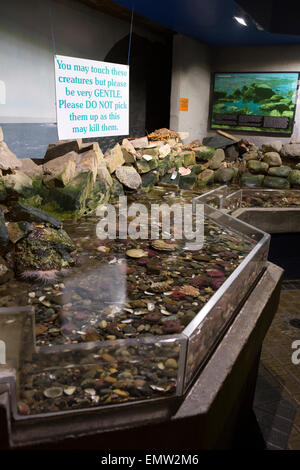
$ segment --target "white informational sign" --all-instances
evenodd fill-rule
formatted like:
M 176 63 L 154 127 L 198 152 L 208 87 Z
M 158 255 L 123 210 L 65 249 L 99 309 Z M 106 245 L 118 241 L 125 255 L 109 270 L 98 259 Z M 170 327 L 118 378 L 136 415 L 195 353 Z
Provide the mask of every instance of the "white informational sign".
M 54 57 L 55 63 L 56 93 L 57 123 L 59 140 L 77 138 L 113 136 L 122 135 L 128 135 L 129 131 L 129 67 L 130 66 L 57 55 Z

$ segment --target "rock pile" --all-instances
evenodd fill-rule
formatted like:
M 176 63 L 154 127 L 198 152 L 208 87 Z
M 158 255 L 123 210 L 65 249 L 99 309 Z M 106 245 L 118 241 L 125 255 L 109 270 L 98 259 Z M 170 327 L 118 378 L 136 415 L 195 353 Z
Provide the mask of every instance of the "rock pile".
M 3 140 L 3 135 L 1 130 L 0 153 L 0 201 L 9 207 L 14 202 L 19 201 L 24 205 L 45 211 L 60 220 L 74 219 L 95 210 L 98 205 L 115 199 L 126 191 L 138 190 L 149 191 L 157 184 L 175 187 L 186 190 L 198 190 L 212 183 L 221 184 L 233 183 L 253 187 L 262 187 L 281 189 L 300 187 L 300 144 L 292 142 L 284 145 L 277 140 L 264 144 L 261 149 L 245 140 L 239 140 L 227 134 L 213 136 L 184 145 L 182 139 L 188 137 L 187 133 L 179 133 L 165 129 L 160 129 L 144 137 L 133 139 L 125 139 L 103 154 L 97 142 L 83 143 L 81 139 L 54 142 L 49 145 L 44 158 L 39 160 L 19 159 L 9 149 Z

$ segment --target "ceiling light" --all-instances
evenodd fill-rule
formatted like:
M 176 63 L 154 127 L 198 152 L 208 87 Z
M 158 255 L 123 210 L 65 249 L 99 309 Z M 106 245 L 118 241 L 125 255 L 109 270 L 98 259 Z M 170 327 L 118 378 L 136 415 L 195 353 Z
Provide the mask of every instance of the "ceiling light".
M 243 26 L 247 27 L 248 25 L 248 19 L 247 15 L 240 15 L 236 16 L 233 16 L 233 19 Z

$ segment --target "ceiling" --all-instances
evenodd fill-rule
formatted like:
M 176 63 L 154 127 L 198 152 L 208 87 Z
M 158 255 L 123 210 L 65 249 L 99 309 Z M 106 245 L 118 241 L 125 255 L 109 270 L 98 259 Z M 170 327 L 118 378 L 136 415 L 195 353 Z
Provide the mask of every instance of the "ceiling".
M 260 32 L 251 19 L 248 27 L 241 26 L 231 17 L 239 11 L 237 3 L 232 0 L 114 0 L 115 3 L 131 10 L 133 8 L 134 12 L 158 23 L 176 32 L 190 36 L 208 44 L 215 45 L 267 45 L 290 44 L 300 44 L 300 30 L 295 32 L 299 35 L 279 34 L 266 31 L 268 22 L 261 21 L 263 16 L 276 16 L 277 23 L 285 25 L 284 32 L 295 31 L 295 28 L 288 28 L 296 16 L 298 22 L 297 11 L 293 10 L 292 5 L 296 0 L 280 0 L 281 6 L 279 10 L 273 10 L 273 4 L 278 0 L 259 0 L 261 24 L 264 24 L 265 30 Z M 241 0 L 244 9 L 250 11 L 254 0 Z M 256 14 L 252 12 L 253 17 Z

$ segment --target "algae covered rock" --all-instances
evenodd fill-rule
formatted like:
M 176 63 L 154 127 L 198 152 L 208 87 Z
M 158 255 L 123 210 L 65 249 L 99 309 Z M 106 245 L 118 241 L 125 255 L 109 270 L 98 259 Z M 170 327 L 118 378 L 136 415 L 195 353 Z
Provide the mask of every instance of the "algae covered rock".
M 260 187 L 264 184 L 263 183 L 265 176 L 263 175 L 247 173 L 246 171 L 241 177 L 241 183 L 243 186 L 252 187 Z
M 179 183 L 179 187 L 182 189 L 189 190 L 193 189 L 196 181 L 196 175 L 192 174 L 187 175 L 181 176 L 180 175 Z
M 93 180 L 95 183 L 100 162 L 99 156 L 94 150 L 90 150 L 88 151 L 78 155 L 76 168 L 77 172 L 85 171 L 89 171 L 92 172 L 93 176 Z
M 160 180 L 163 184 L 179 186 L 180 174 L 176 169 L 175 171 L 166 173 L 164 177 Z
M 246 161 L 253 160 L 257 160 L 259 159 L 259 155 L 258 151 L 250 151 L 243 154 L 243 160 Z
M 230 182 L 233 178 L 235 174 L 235 172 L 233 168 L 219 168 L 215 173 L 215 181 L 219 182 L 220 183 L 226 183 Z
M 263 157 L 263 161 L 265 162 L 271 167 L 281 166 L 282 165 L 282 161 L 280 156 L 279 153 L 275 152 L 266 152 Z
M 195 153 L 194 151 L 184 151 L 179 154 L 180 157 L 183 158 L 183 164 L 185 167 L 196 164 Z
M 269 166 L 267 163 L 255 160 L 249 160 L 248 163 L 248 168 L 252 173 L 257 174 L 266 174 L 268 170 Z
M 225 153 L 223 149 L 217 149 L 214 156 L 210 159 L 209 164 L 209 168 L 213 170 L 217 170 L 225 159 Z
M 291 183 L 292 187 L 300 189 L 300 170 L 295 170 L 291 171 L 288 178 L 290 183 Z
M 202 172 L 198 174 L 196 185 L 196 186 L 200 188 L 206 186 L 206 185 L 214 182 L 214 176 L 215 174 L 213 170 L 207 169 Z
M 292 170 L 290 167 L 286 166 L 278 166 L 269 168 L 268 173 L 268 175 L 272 176 L 276 176 L 285 178 L 289 176 L 289 175 Z
M 94 186 L 93 181 L 93 173 L 89 171 L 80 173 L 74 178 L 63 188 L 53 188 L 49 193 L 49 200 L 45 206 L 45 210 L 61 220 L 80 217 L 86 211 L 86 201 L 91 194 Z
M 96 210 L 99 205 L 104 203 L 108 201 L 110 197 L 110 191 L 111 185 L 108 184 L 105 180 L 101 179 L 97 179 L 95 183 L 92 191 L 87 198 L 86 203 L 86 207 L 92 211 Z
M 152 189 L 159 180 L 159 175 L 158 171 L 154 171 L 156 170 L 149 172 L 142 175 L 142 188 L 144 191 L 148 191 Z
M 70 152 L 64 155 L 48 161 L 48 162 L 43 165 L 43 172 L 50 177 L 44 178 L 44 182 L 47 184 L 49 181 L 53 181 L 53 186 L 55 186 L 55 182 L 59 183 L 63 186 L 67 185 L 70 180 L 76 176 L 76 164 L 77 154 L 74 152 Z
M 75 248 L 74 244 L 65 231 L 61 229 L 55 229 L 51 227 L 36 227 L 27 237 L 22 239 L 15 244 L 15 263 L 17 274 L 23 274 L 34 271 L 46 271 L 55 270 L 59 271 L 72 265 L 75 260 L 69 255 Z
M 110 190 L 110 200 L 112 200 L 112 201 L 123 195 L 124 195 L 124 191 L 123 186 L 116 178 L 113 178 L 113 182 L 111 187 Z
M 263 186 L 268 188 L 277 189 L 288 189 L 290 188 L 290 184 L 288 180 L 289 179 L 272 176 L 266 176 L 264 179 Z
M 214 155 L 215 154 L 215 150 L 213 147 L 205 146 L 202 146 L 198 147 L 192 148 L 195 153 L 197 161 L 198 160 L 203 160 L 207 161 L 211 159 Z
M 164 176 L 167 172 L 169 170 L 174 166 L 174 157 L 170 154 L 163 159 L 164 160 L 160 160 L 157 169 L 158 173 L 160 176 Z
M 136 161 L 136 165 L 138 172 L 142 174 L 145 173 L 146 173 L 157 168 L 159 163 L 157 158 L 153 157 L 151 157 L 151 160 L 147 160 L 143 159 L 139 160 Z

